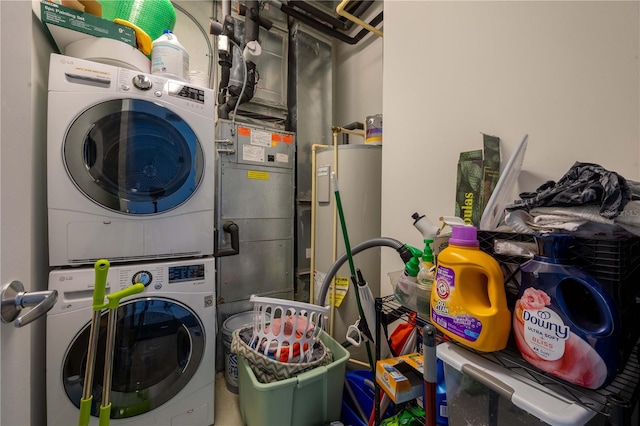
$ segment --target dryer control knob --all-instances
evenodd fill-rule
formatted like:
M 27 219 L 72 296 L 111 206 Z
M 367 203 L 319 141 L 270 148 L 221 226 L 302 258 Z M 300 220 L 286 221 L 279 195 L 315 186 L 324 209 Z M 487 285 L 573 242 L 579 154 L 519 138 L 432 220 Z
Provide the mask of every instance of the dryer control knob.
M 148 76 L 141 74 L 139 74 L 134 77 L 132 81 L 135 87 L 141 90 L 147 90 L 151 89 L 152 85 L 152 83 Z
M 148 271 L 144 271 L 144 270 L 136 273 L 132 278 L 132 284 L 141 283 L 146 287 L 151 283 L 153 279 L 152 274 Z

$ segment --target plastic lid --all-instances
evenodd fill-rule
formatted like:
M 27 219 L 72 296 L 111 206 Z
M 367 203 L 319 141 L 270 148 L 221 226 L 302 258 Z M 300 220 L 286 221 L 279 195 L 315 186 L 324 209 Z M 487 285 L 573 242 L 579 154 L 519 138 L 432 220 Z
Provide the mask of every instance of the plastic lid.
M 490 389 L 500 394 L 500 404 L 495 413 L 485 410 L 485 416 L 493 415 L 498 416 L 502 411 L 511 409 L 510 403 L 546 423 L 559 426 L 584 425 L 595 416 L 596 412 L 577 403 L 574 399 L 558 394 L 550 387 L 545 386 L 495 362 L 462 348 L 451 342 L 444 342 L 436 346 L 436 357 L 444 362 L 447 374 L 464 376 L 474 380 L 478 386 L 473 388 L 479 392 L 484 392 Z M 450 405 L 454 400 L 456 404 L 476 403 L 472 396 L 466 392 L 454 391 L 454 387 L 449 385 L 454 381 L 445 380 L 447 388 L 447 400 Z M 505 395 L 505 389 L 509 389 L 509 396 Z M 449 420 L 452 424 L 451 411 Z
M 472 226 L 452 226 L 452 234 L 450 238 L 449 243 L 454 245 L 470 247 L 478 247 L 479 243 L 477 239 L 477 229 Z
M 538 257 L 554 259 L 568 259 L 570 256 L 570 249 L 573 243 L 573 236 L 569 234 L 534 234 L 534 238 L 537 244 L 539 254 Z
M 223 323 L 223 330 L 228 332 L 230 334 L 234 331 L 248 326 L 253 324 L 253 310 L 250 311 L 242 312 L 234 315 L 226 319 Z

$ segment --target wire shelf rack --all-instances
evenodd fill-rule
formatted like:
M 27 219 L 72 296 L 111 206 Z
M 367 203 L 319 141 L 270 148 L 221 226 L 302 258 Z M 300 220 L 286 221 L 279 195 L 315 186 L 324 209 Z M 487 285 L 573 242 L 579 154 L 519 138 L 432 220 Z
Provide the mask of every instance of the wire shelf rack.
M 574 385 L 555 378 L 543 372 L 525 361 L 515 346 L 512 341 L 504 350 L 490 353 L 480 352 L 464 347 L 468 350 L 505 368 L 519 376 L 535 382 L 560 395 L 605 416 L 608 425 L 623 426 L 631 425 L 632 414 L 640 396 L 640 363 L 638 356 L 640 339 L 634 346 L 624 366 L 610 384 L 600 389 L 593 390 Z M 415 318 L 416 326 L 421 328 L 430 321 L 422 316 L 413 316 L 413 311 L 399 304 L 392 295 L 376 299 L 376 306 L 378 323 L 376 329 L 377 342 L 381 335 L 381 328 L 396 321 L 410 322 Z M 377 360 L 380 355 L 376 347 Z

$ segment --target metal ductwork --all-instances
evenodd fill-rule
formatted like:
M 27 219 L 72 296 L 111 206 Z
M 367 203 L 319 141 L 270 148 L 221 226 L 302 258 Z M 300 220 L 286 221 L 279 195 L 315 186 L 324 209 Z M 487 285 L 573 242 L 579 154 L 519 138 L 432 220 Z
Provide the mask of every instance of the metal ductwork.
M 278 8 L 291 17 L 312 28 L 324 34 L 349 44 L 354 45 L 364 38 L 372 30 L 364 28 L 358 32 L 354 37 L 343 31 L 349 30 L 354 23 L 350 20 L 343 20 L 343 16 L 329 14 L 316 6 L 310 1 L 304 1 L 300 0 L 287 2 L 279 0 L 266 0 L 266 2 Z M 373 1 L 352 1 L 347 3 L 344 9 L 349 10 L 354 9 L 347 15 L 359 18 L 373 3 Z M 373 31 L 376 31 L 375 27 L 383 21 L 383 12 L 381 12 L 368 23 L 362 24 L 372 27 Z

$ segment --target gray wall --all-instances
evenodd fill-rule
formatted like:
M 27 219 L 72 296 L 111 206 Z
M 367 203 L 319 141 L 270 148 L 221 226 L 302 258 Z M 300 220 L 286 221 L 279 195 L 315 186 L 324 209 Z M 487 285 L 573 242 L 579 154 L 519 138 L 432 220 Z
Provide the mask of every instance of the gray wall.
M 640 3 L 607 1 L 579 2 L 489 2 L 387 1 L 385 5 L 383 100 L 384 127 L 382 201 L 382 234 L 419 247 L 421 240 L 410 219 L 411 212 L 420 211 L 436 222 L 441 215 L 453 215 L 457 159 L 460 152 L 482 147 L 481 131 L 501 137 L 503 164 L 526 132 L 530 135 L 522 172 L 513 199 L 522 191 L 532 191 L 548 179 L 558 180 L 576 161 L 597 163 L 632 180 L 640 179 L 639 66 Z M 387 250 L 382 252 L 382 274 L 402 267 L 397 255 Z
M 342 126 L 356 121 L 364 122 L 366 116 L 382 113 L 383 103 L 382 91 L 383 53 L 383 38 L 369 32 L 361 41 L 354 45 L 350 45 L 344 42 L 334 41 L 334 82 L 333 86 L 334 108 L 334 125 Z M 383 1 L 377 1 L 361 18 L 368 23 L 383 7 Z M 363 143 L 363 139 L 356 136 L 350 136 L 349 143 Z M 352 31 L 356 34 L 361 28 L 354 24 Z M 384 3 L 385 21 L 387 3 Z M 378 25 L 378 29 L 383 29 L 382 25 Z
M 46 290 L 48 269 L 47 255 L 46 200 L 46 76 L 50 46 L 31 13 L 31 1 L 2 1 L 0 5 L 0 162 L 0 286 L 19 279 L 24 285 L 26 291 Z M 0 383 L 0 425 L 40 425 L 46 422 L 44 374 L 45 376 L 45 322 L 41 319 L 18 329 L 11 324 L 0 324 L 0 356 L 1 362 Z

